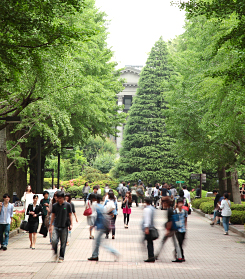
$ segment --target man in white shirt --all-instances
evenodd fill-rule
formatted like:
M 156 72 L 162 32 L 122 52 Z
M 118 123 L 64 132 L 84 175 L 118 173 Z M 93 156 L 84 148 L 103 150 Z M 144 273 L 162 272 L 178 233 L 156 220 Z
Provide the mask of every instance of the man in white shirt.
M 187 188 L 184 184 L 183 189 L 184 193 L 184 197 L 188 199 L 189 203 L 191 202 L 190 193 L 187 189 Z
M 144 208 L 143 213 L 143 230 L 145 234 L 145 239 L 147 240 L 148 258 L 145 262 L 155 262 L 154 251 L 153 241 L 151 237 L 150 230 L 150 229 L 153 225 L 154 207 L 151 206 L 151 199 L 148 197 L 146 197 L 145 200 L 146 207 Z

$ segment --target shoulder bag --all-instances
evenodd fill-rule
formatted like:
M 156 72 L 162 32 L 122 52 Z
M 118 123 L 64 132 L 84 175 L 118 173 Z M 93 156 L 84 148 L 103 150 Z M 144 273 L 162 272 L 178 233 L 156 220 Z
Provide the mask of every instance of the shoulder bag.
M 85 209 L 84 213 L 82 214 L 85 216 L 90 216 L 92 214 L 92 210 L 90 206 L 90 202 L 88 201 L 89 208 Z

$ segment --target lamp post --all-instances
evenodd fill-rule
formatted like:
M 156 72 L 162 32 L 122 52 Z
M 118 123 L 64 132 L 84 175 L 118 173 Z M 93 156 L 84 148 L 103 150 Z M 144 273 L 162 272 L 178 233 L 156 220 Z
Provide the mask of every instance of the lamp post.
M 57 178 L 57 189 L 59 189 L 59 185 L 60 175 L 60 153 L 58 153 L 58 163 Z M 73 147 L 61 147 L 64 148 L 67 150 L 73 150 Z
M 7 151 L 6 142 L 7 138 L 6 133 L 6 127 L 1 130 L 0 131 L 0 190 L 1 194 L 8 192 L 7 189 Z M 4 118 L 0 118 L 0 120 L 3 120 L 7 122 L 5 123 L 19 123 L 21 122 L 21 118 L 19 117 L 12 117 L 8 116 Z

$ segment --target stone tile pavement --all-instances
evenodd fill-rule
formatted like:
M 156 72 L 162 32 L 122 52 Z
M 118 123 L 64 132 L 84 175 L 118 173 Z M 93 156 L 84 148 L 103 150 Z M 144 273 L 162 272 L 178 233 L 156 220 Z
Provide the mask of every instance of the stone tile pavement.
M 211 227 L 207 219 L 193 212 L 188 218 L 188 231 L 186 237 L 186 244 L 184 249 L 186 259 L 186 263 L 172 263 L 173 255 L 173 244 L 171 240 L 168 240 L 161 255 L 159 260 L 154 263 L 144 263 L 143 260 L 147 258 L 147 250 L 142 244 L 142 234 L 140 229 L 140 225 L 142 217 L 142 208 L 133 207 L 128 230 L 123 227 L 123 216 L 120 209 L 116 224 L 116 240 L 104 239 L 102 243 L 111 245 L 119 251 L 121 255 L 118 262 L 114 262 L 114 256 L 102 247 L 100 248 L 99 262 L 90 262 L 86 259 L 92 255 L 92 246 L 94 241 L 88 238 L 89 234 L 86 219 L 83 215 L 84 208 L 83 201 L 75 201 L 76 209 L 79 220 L 79 222 L 74 224 L 70 244 L 67 248 L 64 263 L 57 263 L 52 261 L 53 255 L 48 238 L 44 239 L 41 235 L 38 235 L 36 249 L 32 251 L 29 247 L 28 233 L 22 233 L 10 239 L 10 242 L 7 251 L 0 251 L 0 278 L 84 278 L 88 279 L 93 278 L 100 279 L 113 278 L 131 278 L 135 279 L 152 278 L 156 279 L 161 278 L 245 278 L 245 240 L 231 231 L 229 236 L 223 235 L 223 229 L 219 226 Z M 156 226 L 160 231 L 162 239 L 163 231 L 163 224 L 166 220 L 166 211 L 157 210 L 156 215 Z M 157 251 L 161 240 L 159 239 L 154 242 L 155 251 Z

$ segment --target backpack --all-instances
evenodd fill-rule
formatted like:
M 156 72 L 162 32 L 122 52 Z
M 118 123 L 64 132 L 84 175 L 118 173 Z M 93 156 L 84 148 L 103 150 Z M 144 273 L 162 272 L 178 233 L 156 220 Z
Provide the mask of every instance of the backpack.
M 137 195 L 143 196 L 144 194 L 143 190 L 141 189 L 143 188 L 139 188 L 135 191 L 139 194 Z
M 124 196 L 126 195 L 127 189 L 125 186 L 121 189 L 121 195 Z

